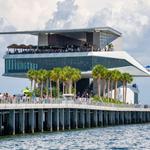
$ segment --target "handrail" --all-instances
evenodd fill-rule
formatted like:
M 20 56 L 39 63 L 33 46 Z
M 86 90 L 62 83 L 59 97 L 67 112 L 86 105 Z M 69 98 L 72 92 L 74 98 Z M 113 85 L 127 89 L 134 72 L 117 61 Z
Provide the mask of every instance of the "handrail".
M 55 99 L 42 99 L 38 98 L 34 99 L 27 98 L 25 99 L 14 99 L 16 100 L 8 99 L 0 99 L 0 104 L 73 104 L 88 105 L 101 106 L 112 107 L 133 108 L 150 108 L 150 106 L 148 105 L 131 104 L 119 104 L 109 103 L 97 102 L 93 102 L 92 99 L 87 98 L 83 98 L 77 99 L 67 100 L 63 98 Z

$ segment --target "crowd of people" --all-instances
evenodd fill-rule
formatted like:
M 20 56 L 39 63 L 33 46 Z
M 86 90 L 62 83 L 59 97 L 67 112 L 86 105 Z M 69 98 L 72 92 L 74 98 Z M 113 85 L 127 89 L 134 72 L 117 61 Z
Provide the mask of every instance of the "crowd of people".
M 7 93 L 0 93 L 0 103 L 3 104 L 9 104 L 24 103 L 36 103 L 34 104 L 39 103 L 61 103 L 63 99 L 64 101 L 65 99 L 63 97 L 59 98 L 53 98 L 44 96 L 43 98 L 37 97 L 34 96 L 30 97 L 24 94 L 14 95 Z M 88 93 L 84 93 L 81 97 L 79 94 L 79 92 L 76 96 L 75 98 L 74 96 L 72 100 L 76 103 L 88 103 L 90 99 L 90 95 Z
M 11 51 L 10 48 L 7 52 L 7 54 L 31 54 L 46 53 L 61 53 L 76 52 L 83 52 L 98 51 L 110 51 L 110 49 L 106 48 L 102 49 L 98 48 L 95 48 L 94 46 L 87 44 L 85 44 L 81 46 L 71 45 L 67 45 L 63 47 L 51 46 L 42 46 L 44 47 L 40 46 L 41 47 L 34 46 L 30 48 L 13 48 L 13 51 Z

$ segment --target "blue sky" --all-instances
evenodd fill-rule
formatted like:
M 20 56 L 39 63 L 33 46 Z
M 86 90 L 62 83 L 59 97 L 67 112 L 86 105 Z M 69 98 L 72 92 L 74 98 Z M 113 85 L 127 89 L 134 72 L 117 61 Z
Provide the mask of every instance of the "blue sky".
M 86 27 L 107 26 L 113 27 L 123 33 L 123 49 L 125 50 L 142 64 L 145 66 L 150 64 L 150 60 L 149 58 L 150 54 L 149 50 L 150 36 L 150 1 L 146 0 L 104 0 L 106 1 L 100 0 L 57 0 L 53 1 L 47 0 L 7 0 L 0 0 L 0 31 L 30 30 L 42 29 L 63 28 L 82 28 Z M 36 43 L 36 37 L 32 36 L 21 36 L 0 36 L 0 74 L 4 74 L 4 65 L 2 57 L 5 53 L 7 46 L 12 43 Z M 29 81 L 25 79 L 8 78 L 0 76 L 0 92 L 20 93 L 23 88 L 29 85 Z M 150 78 L 136 78 L 135 80 L 138 84 L 140 91 L 140 103 L 150 103 L 150 94 L 149 90 L 150 84 Z

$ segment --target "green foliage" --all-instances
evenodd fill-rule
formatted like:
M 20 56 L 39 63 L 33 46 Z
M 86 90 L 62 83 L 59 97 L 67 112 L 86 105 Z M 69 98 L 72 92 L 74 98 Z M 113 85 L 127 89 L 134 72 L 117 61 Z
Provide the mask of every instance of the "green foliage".
M 92 71 L 92 75 L 94 79 L 102 79 L 106 71 L 106 68 L 104 66 L 100 65 L 96 65 L 93 69 Z
M 119 104 L 123 104 L 125 103 L 119 100 L 117 100 L 110 98 L 98 97 L 97 95 L 93 97 L 92 100 L 94 102 L 101 102 L 106 103 Z

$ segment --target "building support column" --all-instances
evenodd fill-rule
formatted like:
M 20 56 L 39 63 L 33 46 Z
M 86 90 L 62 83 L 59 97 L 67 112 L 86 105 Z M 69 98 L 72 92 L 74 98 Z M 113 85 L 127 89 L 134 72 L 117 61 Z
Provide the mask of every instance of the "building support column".
M 108 126 L 108 112 L 106 111 L 104 111 L 104 126 Z
M 44 119 L 43 114 L 44 116 L 43 112 L 44 114 L 43 109 L 39 109 L 38 112 L 38 127 L 40 132 L 43 132 L 43 123 Z
M 115 124 L 118 125 L 119 125 L 119 113 L 121 112 L 116 111 L 115 114 Z
M 80 112 L 80 122 L 81 128 L 84 128 L 85 126 L 85 113 L 83 109 L 81 109 Z
M 57 131 L 59 131 L 59 109 L 57 109 Z
M 34 123 L 35 118 L 34 120 L 35 116 L 34 113 L 34 109 L 30 109 L 32 110 L 29 110 L 29 124 L 31 132 L 32 133 L 34 133 L 34 127 L 35 121 Z
M 90 109 L 87 109 L 86 112 L 86 125 L 89 129 L 91 126 L 91 118 Z
M 60 122 L 63 132 L 64 130 L 64 108 L 60 109 Z
M 22 134 L 26 133 L 25 132 L 25 110 L 23 109 L 22 108 L 19 112 L 19 129 Z
M 143 122 L 144 124 L 146 119 L 145 116 L 145 112 L 142 112 L 143 116 Z
M 126 110 L 124 113 L 124 124 L 128 124 L 128 112 Z
M 0 112 L 0 135 L 2 135 L 3 126 L 2 123 L 2 112 Z
M 98 112 L 99 114 L 99 119 L 97 120 L 99 120 L 98 124 L 101 128 L 103 125 L 103 111 L 99 110 Z
M 98 119 L 97 114 L 97 110 L 94 110 L 93 114 L 94 112 L 94 126 L 97 127 L 98 125 Z
M 52 109 L 48 109 L 47 118 L 47 129 L 50 131 L 52 131 Z
M 65 118 L 66 118 L 65 121 L 66 119 L 66 123 L 68 130 L 72 129 L 70 127 L 70 109 L 66 109 Z
M 129 120 L 128 118 L 128 123 L 131 124 L 132 122 L 131 111 L 129 111 L 128 114 Z
M 9 124 L 10 130 L 10 134 L 15 135 L 15 110 L 9 110 Z

